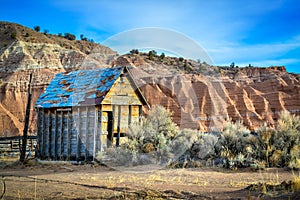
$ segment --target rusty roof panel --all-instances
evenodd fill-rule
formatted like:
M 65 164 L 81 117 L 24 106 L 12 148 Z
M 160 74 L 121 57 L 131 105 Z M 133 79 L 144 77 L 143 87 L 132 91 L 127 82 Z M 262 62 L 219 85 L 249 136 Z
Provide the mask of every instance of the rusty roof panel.
M 118 67 L 114 68 L 110 68 L 89 70 L 82 70 L 74 71 L 67 73 L 58 73 L 50 83 L 45 92 L 41 94 L 34 107 L 52 108 L 50 107 L 68 107 L 84 105 L 93 105 L 100 104 L 112 86 L 118 78 L 122 72 L 124 68 L 122 67 Z

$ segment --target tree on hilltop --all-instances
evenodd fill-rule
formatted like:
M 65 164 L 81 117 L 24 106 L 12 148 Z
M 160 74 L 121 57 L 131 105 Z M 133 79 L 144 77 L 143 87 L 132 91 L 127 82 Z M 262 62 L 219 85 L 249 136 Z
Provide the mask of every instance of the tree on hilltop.
M 40 32 L 40 26 L 34 26 L 34 30 L 38 32 Z

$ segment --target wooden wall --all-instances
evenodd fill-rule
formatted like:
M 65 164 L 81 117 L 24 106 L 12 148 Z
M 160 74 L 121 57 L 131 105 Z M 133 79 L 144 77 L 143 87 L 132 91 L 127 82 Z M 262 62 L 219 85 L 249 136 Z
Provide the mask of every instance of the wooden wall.
M 60 160 L 93 160 L 99 151 L 105 151 L 108 146 L 114 145 L 118 145 L 126 141 L 125 136 L 130 123 L 138 123 L 141 115 L 142 115 L 142 106 L 138 105 L 101 105 L 97 106 L 79 107 L 59 109 L 38 109 L 38 142 L 39 156 L 41 159 Z

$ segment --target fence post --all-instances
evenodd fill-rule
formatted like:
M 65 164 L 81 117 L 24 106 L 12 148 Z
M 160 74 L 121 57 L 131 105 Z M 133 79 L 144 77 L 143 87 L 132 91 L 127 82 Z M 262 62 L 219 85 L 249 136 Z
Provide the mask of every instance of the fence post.
M 25 161 L 26 147 L 27 145 L 28 127 L 30 112 L 31 96 L 31 85 L 32 77 L 32 73 L 31 71 L 30 75 L 28 87 L 28 96 L 26 109 L 25 122 L 23 133 L 22 143 L 22 147 L 20 157 L 20 162 L 24 162 Z

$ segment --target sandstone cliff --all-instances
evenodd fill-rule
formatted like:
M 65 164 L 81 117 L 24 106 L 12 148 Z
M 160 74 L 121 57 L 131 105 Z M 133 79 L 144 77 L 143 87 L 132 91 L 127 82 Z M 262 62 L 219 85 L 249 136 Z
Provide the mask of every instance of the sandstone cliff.
M 119 56 L 112 50 L 104 46 L 86 41 L 69 40 L 60 36 L 40 33 L 20 25 L 0 21 L 0 136 L 8 136 L 22 134 L 25 112 L 29 74 L 33 73 L 32 85 L 33 89 L 32 114 L 30 118 L 30 134 L 35 134 L 36 128 L 36 114 L 33 108 L 33 104 L 56 73 L 81 68 L 105 67 L 119 65 L 133 66 L 131 71 L 143 93 L 150 105 L 161 104 L 173 111 L 173 120 L 183 128 L 194 128 L 204 131 L 220 130 L 224 121 L 229 119 L 240 120 L 251 129 L 256 129 L 265 122 L 270 126 L 275 125 L 280 110 L 288 110 L 299 115 L 300 105 L 300 75 L 287 73 L 284 67 L 277 67 L 261 68 L 257 67 L 237 68 L 210 66 L 206 64 L 182 58 L 176 58 L 155 56 L 151 58 L 145 53 L 135 53 Z
M 189 60 L 174 58 L 165 58 L 163 61 L 147 59 L 147 54 L 141 54 L 126 55 L 116 61 L 117 63 L 134 66 L 132 72 L 137 80 L 142 91 L 150 105 L 161 104 L 168 108 L 174 112 L 174 120 L 183 128 L 196 128 L 202 131 L 220 131 L 225 120 L 242 121 L 245 125 L 251 129 L 256 129 L 265 123 L 271 127 L 275 125 L 277 121 L 279 112 L 283 110 L 288 110 L 295 114 L 300 114 L 300 75 L 288 73 L 284 66 L 262 67 L 254 67 L 236 68 L 209 66 L 205 64 Z

